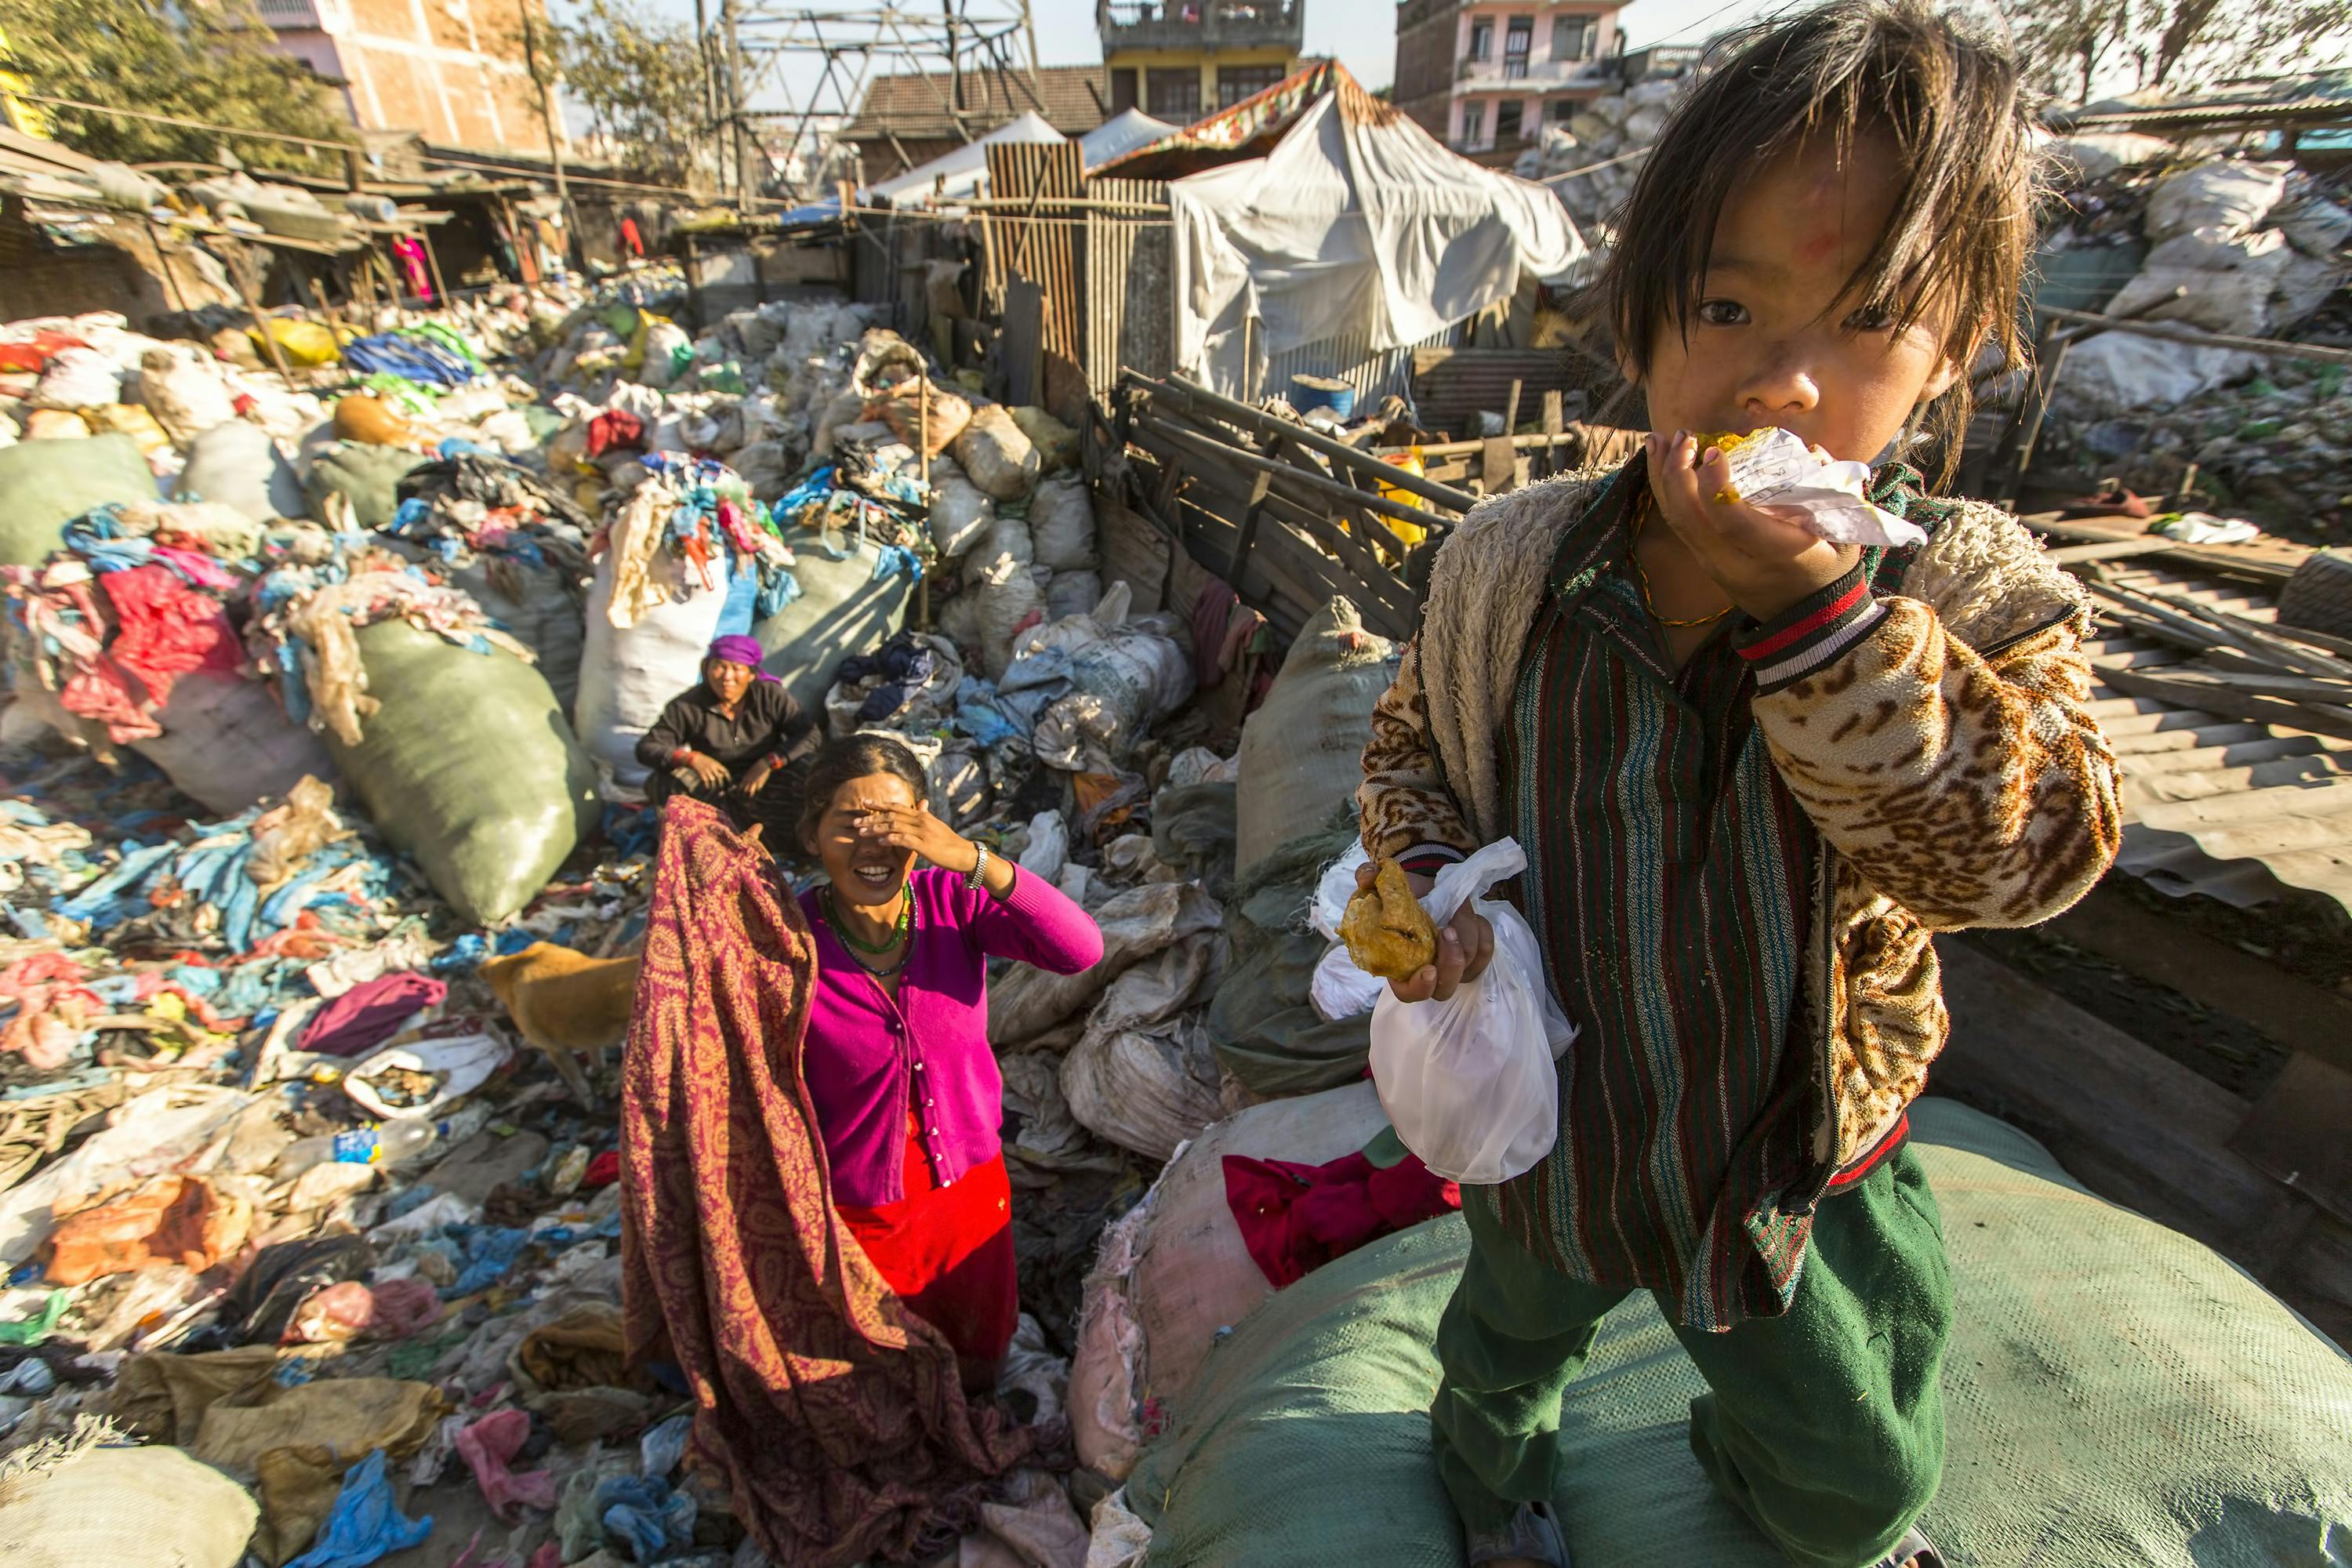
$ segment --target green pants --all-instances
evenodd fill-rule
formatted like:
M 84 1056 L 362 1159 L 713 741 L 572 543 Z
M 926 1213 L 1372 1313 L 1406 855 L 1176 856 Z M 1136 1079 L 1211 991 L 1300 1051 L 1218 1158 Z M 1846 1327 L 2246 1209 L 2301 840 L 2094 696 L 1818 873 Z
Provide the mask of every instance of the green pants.
M 1862 1568 L 1896 1544 L 1933 1496 L 1941 1472 L 1945 1429 L 1937 1379 L 1951 1318 L 1951 1287 L 1936 1202 L 1908 1146 L 1820 1206 L 1796 1296 L 1785 1316 L 1748 1320 L 1726 1333 L 1677 1330 L 1711 1391 L 1692 1402 L 1690 1443 L 1703 1469 L 1792 1561 L 1808 1568 Z M 1441 1320 L 1436 1344 L 1444 1375 L 1431 1415 L 1439 1472 L 1465 1521 L 1481 1530 L 1504 1525 L 1519 1504 L 1551 1498 L 1562 1394 L 1591 1352 L 1602 1317 L 1626 1293 L 1569 1279 L 1517 1247 L 1475 1199 L 1464 1206 L 1473 1243 L 1464 1274 Z M 1672 1521 L 1660 1521 L 1662 1550 L 1670 1556 Z

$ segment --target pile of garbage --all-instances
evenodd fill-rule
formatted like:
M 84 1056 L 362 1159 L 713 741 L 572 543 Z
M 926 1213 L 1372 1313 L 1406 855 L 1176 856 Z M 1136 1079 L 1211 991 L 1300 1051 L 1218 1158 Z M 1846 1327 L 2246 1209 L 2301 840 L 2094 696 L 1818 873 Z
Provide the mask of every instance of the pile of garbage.
M 1520 177 L 1547 183 L 1565 205 L 1582 237 L 1598 249 L 1610 242 L 1612 217 L 1632 192 L 1648 148 L 1654 143 L 1691 77 L 1641 81 L 1620 92 L 1602 95 L 1580 104 L 1565 124 L 1545 123 L 1535 144 L 1521 154 L 1513 171 Z
M 89 1561 L 129 1561 L 122 1529 L 162 1534 L 179 1561 L 355 1565 L 430 1538 L 481 1563 L 757 1560 L 681 1453 L 687 1397 L 621 1365 L 614 1060 L 589 1062 L 590 1104 L 519 1034 L 480 966 L 541 940 L 604 958 L 641 942 L 656 831 L 634 745 L 719 634 L 748 634 L 826 734 L 894 733 L 926 763 L 938 813 L 1095 913 L 1108 956 L 1081 977 L 1010 970 L 992 984 L 990 1034 L 1003 1056 L 1024 1324 L 999 1394 L 1024 1420 L 1061 1415 L 1099 1241 L 1181 1146 L 1250 1103 L 1360 1077 L 1368 1009 L 1317 990 L 1333 941 L 1308 909 L 1344 842 L 1357 754 L 1394 655 L 1340 599 L 1311 625 L 1245 724 L 1197 705 L 1261 622 L 1237 607 L 1207 622 L 1138 606 L 1138 585 L 1107 578 L 1081 426 L 990 397 L 982 366 L 943 367 L 855 304 L 809 300 L 735 311 L 694 331 L 677 275 L 652 267 L 593 287 L 564 282 L 331 322 L 199 312 L 193 338 L 154 339 L 106 314 L 0 326 L 0 639 L 9 687 L 0 726 L 0 1484 L 16 1518 L 75 1519 Z M 1076 1568 L 1112 1479 L 1088 1469 L 1018 1475 L 964 1551 Z M 91 1519 L 67 1500 L 95 1487 L 181 1489 L 182 1513 Z
M 2071 345 L 2053 393 L 2042 458 L 2055 467 L 2117 483 L 2144 497 L 2246 514 L 2272 531 L 2328 543 L 2345 519 L 2340 398 L 2342 369 L 2193 339 L 2210 334 L 2290 341 L 2327 331 L 2351 267 L 2352 215 L 2341 180 L 2322 180 L 2285 161 L 2202 155 L 2152 136 L 2113 134 L 2059 138 L 2049 149 L 2068 180 L 2037 265 L 2043 294 L 2072 307 L 2174 324 L 2192 334 L 2187 342 L 2111 330 Z

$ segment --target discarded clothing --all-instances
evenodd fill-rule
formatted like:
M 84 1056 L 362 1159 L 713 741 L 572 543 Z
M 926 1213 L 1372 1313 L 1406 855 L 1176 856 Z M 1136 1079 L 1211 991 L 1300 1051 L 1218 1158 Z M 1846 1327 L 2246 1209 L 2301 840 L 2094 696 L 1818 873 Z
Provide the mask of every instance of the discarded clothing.
M 654 1386 L 648 1375 L 631 1376 L 625 1365 L 624 1331 L 619 1309 L 602 1302 L 580 1306 L 526 1335 L 515 1353 L 516 1364 L 544 1390 L 562 1391 L 604 1385 L 629 1385 L 646 1392 Z
M 593 459 L 614 451 L 642 451 L 645 447 L 646 426 L 643 420 L 635 415 L 623 410 L 612 410 L 597 416 L 589 421 L 586 431 L 587 455 Z
M 377 1449 L 351 1470 L 318 1544 L 286 1568 L 363 1568 L 390 1554 L 420 1544 L 430 1534 L 434 1521 L 430 1514 L 412 1521 L 399 1513 L 387 1475 L 385 1452 Z
M 940 1549 L 975 1520 L 987 1485 L 1038 1447 L 1040 1433 L 1005 1430 L 999 1413 L 965 1404 L 951 1348 L 896 1297 L 832 1210 L 814 1110 L 799 1089 L 815 949 L 796 901 L 780 895 L 770 858 L 727 829 L 714 808 L 679 800 L 663 840 L 625 1071 L 622 1110 L 624 1300 L 631 1363 L 675 1362 L 697 1393 L 696 1448 L 731 1488 L 734 1511 L 764 1552 L 782 1568 L 808 1568 Z
M 1360 1151 L 1319 1166 L 1226 1154 L 1223 1163 L 1228 1204 L 1250 1255 L 1276 1289 L 1285 1288 L 1318 1268 L 1377 1238 L 1462 1208 L 1460 1185 L 1432 1173 L 1416 1155 L 1381 1168 Z
M 635 1563 L 650 1563 L 674 1549 L 691 1544 L 699 1507 L 692 1494 L 674 1490 L 666 1479 L 617 1475 L 607 1479 L 597 1489 L 593 1504 L 605 1531 L 626 1542 Z
M 201 1273 L 243 1246 L 252 1220 L 252 1205 L 198 1177 L 159 1176 L 130 1195 L 65 1218 L 45 1245 L 47 1260 L 44 1277 L 53 1285 L 78 1286 L 102 1276 L 178 1265 Z
M 320 1007 L 303 1030 L 300 1050 L 346 1058 L 358 1056 L 394 1037 L 413 1016 L 422 1010 L 437 1005 L 447 996 L 446 984 L 422 974 L 411 973 L 387 975 L 357 985 Z
M 482 1417 L 466 1427 L 456 1438 L 457 1451 L 466 1461 L 490 1508 L 500 1519 L 512 1521 L 518 1505 L 552 1511 L 557 1502 L 556 1482 L 551 1471 L 542 1470 L 516 1474 L 509 1468 L 530 1436 L 531 1423 L 528 1412 L 510 1407 Z

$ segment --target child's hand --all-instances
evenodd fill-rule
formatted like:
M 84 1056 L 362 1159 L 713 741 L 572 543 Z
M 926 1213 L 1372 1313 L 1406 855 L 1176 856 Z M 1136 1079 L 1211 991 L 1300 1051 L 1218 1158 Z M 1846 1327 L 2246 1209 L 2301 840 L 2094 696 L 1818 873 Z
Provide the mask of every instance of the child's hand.
M 1476 980 L 1490 964 L 1495 952 L 1491 923 L 1466 904 L 1448 925 L 1439 929 L 1436 963 L 1423 968 L 1408 981 L 1391 981 L 1391 987 L 1399 1001 L 1408 1003 L 1451 999 L 1461 983 Z M 1369 864 L 1358 869 L 1358 890 L 1370 891 L 1375 880 L 1375 868 Z M 1408 879 L 1416 897 L 1425 896 L 1432 884 L 1430 879 L 1412 875 Z
M 1831 544 L 1774 509 L 1715 499 L 1729 486 L 1728 461 L 1718 452 L 1699 453 L 1688 433 L 1677 430 L 1670 437 L 1653 432 L 1645 439 L 1651 489 L 1669 526 L 1735 605 L 1759 621 L 1769 620 L 1843 575 L 1859 557 L 1857 547 Z

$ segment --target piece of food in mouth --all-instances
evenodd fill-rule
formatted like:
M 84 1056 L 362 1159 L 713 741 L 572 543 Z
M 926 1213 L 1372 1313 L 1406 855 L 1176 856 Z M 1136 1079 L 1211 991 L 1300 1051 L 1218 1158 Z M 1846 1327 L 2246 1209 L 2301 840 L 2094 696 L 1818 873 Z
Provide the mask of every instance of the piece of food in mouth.
M 1404 869 L 1393 859 L 1378 861 L 1373 888 L 1358 892 L 1347 906 L 1339 931 L 1357 967 L 1368 975 L 1404 982 L 1434 962 L 1437 941 L 1436 925 L 1412 895 Z
M 1727 458 L 1737 449 L 1775 427 L 1766 426 L 1756 431 L 1744 434 L 1731 432 L 1698 433 L 1694 437 L 1696 454 L 1702 460 L 1710 447 L 1718 449 Z M 1737 504 L 1741 499 L 1737 490 L 1727 486 L 1716 493 L 1714 500 L 1722 504 Z

